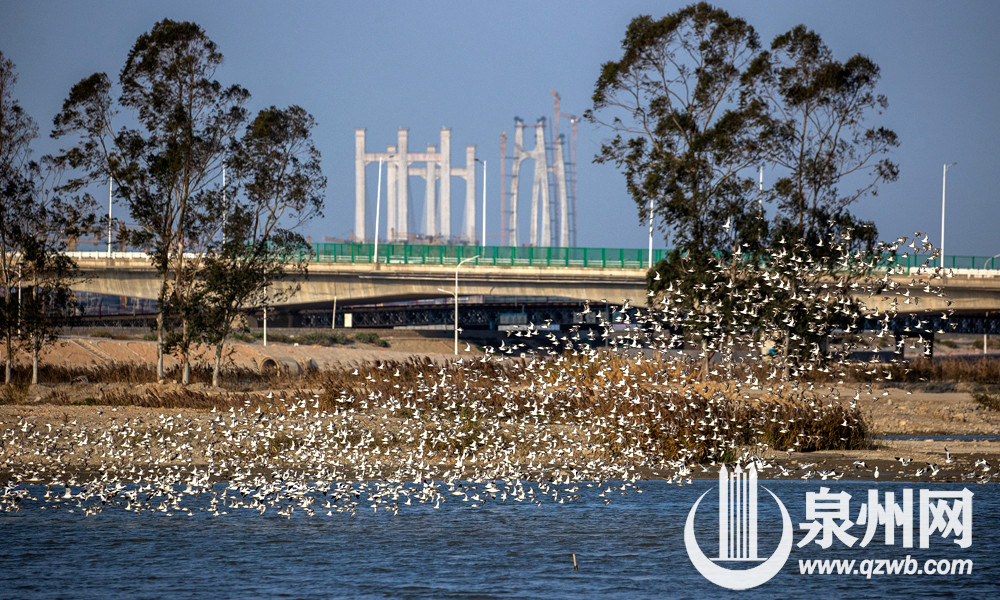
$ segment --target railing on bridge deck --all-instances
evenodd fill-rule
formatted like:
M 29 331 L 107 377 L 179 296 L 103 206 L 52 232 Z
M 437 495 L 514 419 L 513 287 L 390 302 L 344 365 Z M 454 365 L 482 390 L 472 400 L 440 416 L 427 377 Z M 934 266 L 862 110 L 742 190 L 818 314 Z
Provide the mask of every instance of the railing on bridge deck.
M 478 256 L 471 264 L 497 266 L 570 267 L 595 268 L 646 269 L 649 262 L 649 251 L 643 249 L 510 246 L 461 246 L 394 244 L 379 244 L 377 262 L 385 264 L 396 264 L 455 265 L 463 259 Z M 348 243 L 313 243 L 314 260 L 318 262 L 359 263 L 376 263 L 374 244 Z M 652 256 L 654 263 L 665 257 L 667 250 L 655 249 Z
M 645 249 L 588 247 L 466 246 L 403 244 L 379 244 L 377 262 L 385 264 L 436 265 L 456 265 L 462 259 L 479 256 L 468 264 L 495 266 L 565 267 L 627 269 L 646 269 L 649 263 L 649 251 Z M 375 263 L 375 245 L 367 243 L 313 243 L 308 260 L 326 263 Z M 944 268 L 958 271 L 995 272 L 1000 275 L 1000 256 L 945 255 Z M 931 259 L 928 255 L 897 255 L 894 262 L 906 275 L 922 266 L 932 268 L 940 265 L 940 258 Z M 106 258 L 108 253 L 101 251 L 68 253 L 76 258 Z M 114 252 L 111 257 L 117 259 L 133 259 L 146 257 L 143 252 Z M 668 254 L 669 250 L 653 249 L 651 262 L 656 263 Z M 888 259 L 881 266 L 889 267 Z
M 462 259 L 479 256 L 472 264 L 496 266 L 518 266 L 646 269 L 649 263 L 649 250 L 643 249 L 589 247 L 475 246 L 422 245 L 416 244 L 379 244 L 377 262 L 387 264 L 455 265 Z M 316 262 L 375 263 L 375 245 L 367 243 L 313 243 L 313 258 Z M 946 269 L 1000 271 L 1000 257 L 945 255 L 944 265 Z M 894 263 L 908 274 L 921 266 L 932 268 L 940 265 L 940 258 L 931 259 L 929 255 L 897 255 Z M 656 263 L 668 254 L 669 250 L 653 249 L 651 262 Z

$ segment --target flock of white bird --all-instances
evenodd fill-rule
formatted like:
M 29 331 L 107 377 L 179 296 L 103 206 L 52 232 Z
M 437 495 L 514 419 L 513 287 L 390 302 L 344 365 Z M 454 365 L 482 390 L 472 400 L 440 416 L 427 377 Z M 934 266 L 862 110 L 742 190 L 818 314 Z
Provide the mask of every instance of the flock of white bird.
M 678 352 L 684 341 L 678 330 L 701 330 L 718 316 L 708 311 L 684 313 L 672 307 L 682 300 L 671 286 L 654 297 L 652 310 L 618 307 L 598 331 L 575 330 L 561 336 L 538 326 L 512 335 L 497 348 L 446 364 L 419 363 L 363 365 L 344 377 L 339 389 L 265 398 L 222 409 L 147 412 L 112 406 L 93 408 L 99 418 L 21 416 L 0 424 L 0 513 L 30 506 L 91 515 L 111 508 L 168 515 L 249 511 L 285 516 L 397 511 L 415 503 L 439 508 L 446 501 L 476 508 L 499 503 L 566 503 L 592 492 L 609 502 L 619 494 L 642 493 L 636 482 L 652 476 L 683 484 L 722 461 L 754 461 L 769 477 L 840 478 L 846 474 L 805 465 L 789 467 L 763 457 L 813 447 L 820 441 L 812 425 L 835 415 L 843 442 L 861 425 L 854 400 L 837 396 L 838 387 L 791 380 L 757 351 L 738 362 L 734 348 L 752 348 L 732 326 L 693 353 Z M 815 310 L 845 302 L 835 283 L 814 279 L 791 288 L 776 276 L 773 283 L 794 295 L 807 296 Z M 759 285 L 741 293 L 727 310 L 756 317 L 768 304 Z M 978 462 L 968 478 L 985 483 L 996 477 L 987 461 Z M 807 370 L 797 360 L 795 374 L 816 368 L 838 377 L 829 360 L 815 360 Z M 914 466 L 914 475 L 937 475 L 939 465 Z M 717 279 L 721 292 L 727 281 L 724 271 Z M 593 347 L 598 336 L 607 347 Z M 861 462 L 854 472 L 868 470 Z

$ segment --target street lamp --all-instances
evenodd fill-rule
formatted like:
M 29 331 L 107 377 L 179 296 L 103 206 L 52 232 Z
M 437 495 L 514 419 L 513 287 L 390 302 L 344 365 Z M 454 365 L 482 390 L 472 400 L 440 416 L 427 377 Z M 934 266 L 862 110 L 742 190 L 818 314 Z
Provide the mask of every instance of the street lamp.
M 942 195 L 941 227 L 941 236 L 940 257 L 942 270 L 944 267 L 944 246 L 945 224 L 945 209 L 946 187 L 946 177 L 949 167 L 956 165 L 957 161 L 943 165 Z
M 482 210 L 482 234 L 481 245 L 486 247 L 486 207 L 487 177 L 487 166 L 486 161 L 476 158 L 475 161 L 481 163 L 483 166 L 483 187 Z
M 438 288 L 438 290 L 445 293 L 453 293 L 454 301 L 454 354 L 458 356 L 458 278 L 459 268 L 464 264 L 479 258 L 479 255 L 463 259 L 462 259 L 456 264 L 454 290 L 451 292 L 442 288 Z
M 988 350 L 988 333 L 986 330 L 986 324 L 984 320 L 983 354 L 987 356 Z M 991 257 L 984 260 L 983 270 L 987 269 L 987 264 L 994 259 L 1000 257 L 1000 254 L 996 254 Z M 987 316 L 989 315 L 989 311 L 986 312 Z
M 113 192 L 113 178 L 109 178 L 109 199 L 108 222 L 108 231 L 107 254 L 109 260 L 112 256 L 112 214 Z
M 649 201 L 649 206 L 648 210 L 649 216 L 648 256 L 648 268 L 652 269 L 653 232 L 653 199 L 651 194 Z

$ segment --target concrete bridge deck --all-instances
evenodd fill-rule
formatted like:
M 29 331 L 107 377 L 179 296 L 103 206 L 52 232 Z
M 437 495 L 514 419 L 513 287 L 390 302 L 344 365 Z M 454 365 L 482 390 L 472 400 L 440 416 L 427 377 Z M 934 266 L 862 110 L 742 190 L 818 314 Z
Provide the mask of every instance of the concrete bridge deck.
M 554 297 L 600 302 L 617 303 L 629 298 L 636 305 L 646 304 L 645 268 L 609 268 L 550 266 L 504 266 L 467 263 L 459 268 L 459 287 L 461 295 L 484 295 Z M 328 305 L 336 298 L 340 305 L 363 304 L 448 296 L 454 287 L 456 269 L 454 265 L 429 264 L 315 263 L 309 263 L 309 274 L 299 290 L 286 304 L 294 306 Z M 905 289 L 897 301 L 897 311 L 901 313 L 938 312 L 949 309 L 961 313 L 982 313 L 986 311 L 1000 311 L 1000 272 L 989 270 L 967 270 L 932 282 L 932 287 L 940 287 L 946 297 L 925 291 L 927 283 L 910 275 L 893 277 Z M 87 279 L 73 286 L 76 291 L 135 298 L 156 299 L 160 284 L 148 259 L 134 253 L 109 257 L 77 256 L 76 261 Z M 871 298 L 859 298 L 870 304 Z M 882 301 L 878 308 L 886 308 Z

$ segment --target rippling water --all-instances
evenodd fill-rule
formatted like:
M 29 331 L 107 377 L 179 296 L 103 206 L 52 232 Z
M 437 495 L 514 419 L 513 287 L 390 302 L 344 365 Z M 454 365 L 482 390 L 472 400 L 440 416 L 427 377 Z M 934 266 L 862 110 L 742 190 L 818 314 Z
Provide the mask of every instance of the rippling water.
M 998 595 L 1000 484 L 964 486 L 974 493 L 973 544 L 964 551 L 950 540 L 933 539 L 927 551 L 881 545 L 881 532 L 867 548 L 796 546 L 781 573 L 753 591 L 731 593 L 703 579 L 688 560 L 683 541 L 683 524 L 696 498 L 716 485 L 711 480 L 680 487 L 651 480 L 607 505 L 594 489 L 577 502 L 561 504 L 504 503 L 471 509 L 460 501 L 446 502 L 438 510 L 428 505 L 407 506 L 395 516 L 389 513 L 322 516 L 296 513 L 287 519 L 276 514 L 241 511 L 214 517 L 202 510 L 189 517 L 110 510 L 88 517 L 28 502 L 17 512 L 0 515 L 0 596 L 7 598 L 236 598 L 259 597 L 324 598 L 712 598 L 729 595 L 747 598 L 909 597 L 988 598 Z M 972 575 L 876 577 L 798 574 L 798 559 L 849 558 L 903 558 L 907 553 L 919 558 L 967 558 L 975 561 Z M 805 518 L 805 493 L 819 491 L 818 481 L 761 481 L 787 505 L 799 541 L 798 523 Z M 869 488 L 898 492 L 903 488 L 961 491 L 962 484 L 831 482 L 821 484 L 853 495 L 852 519 Z M 705 548 L 714 551 L 709 517 Z M 857 525 L 849 531 L 860 537 L 864 526 Z M 572 569 L 575 553 L 580 570 Z

